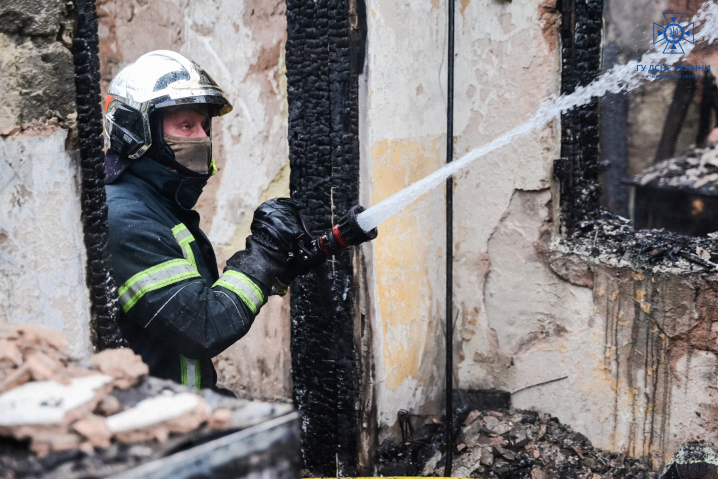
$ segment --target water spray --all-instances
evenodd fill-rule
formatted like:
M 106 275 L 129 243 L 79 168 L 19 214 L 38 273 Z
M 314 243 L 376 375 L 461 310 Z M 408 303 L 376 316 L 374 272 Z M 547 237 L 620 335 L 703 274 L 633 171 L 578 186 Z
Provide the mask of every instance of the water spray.
M 342 250 L 377 238 L 377 226 L 395 215 L 424 194 L 466 168 L 474 161 L 540 128 L 563 113 L 577 107 L 585 105 L 594 99 L 608 93 L 616 93 L 634 90 L 645 82 L 655 80 L 638 67 L 642 64 L 658 64 L 673 65 L 693 51 L 693 45 L 687 47 L 684 55 L 664 55 L 655 49 L 643 55 L 640 61 L 635 60 L 623 65 L 616 65 L 587 86 L 579 87 L 571 94 L 550 98 L 540 106 L 532 118 L 486 144 L 472 150 L 458 160 L 449 163 L 429 175 L 365 210 L 361 205 L 354 206 L 329 230 L 319 235 L 312 235 L 305 226 L 305 235 L 297 243 L 297 247 L 292 257 L 300 269 L 317 271 L 323 268 L 328 258 Z M 709 44 L 718 40 L 718 3 L 712 1 L 703 5 L 691 21 L 702 26 L 701 31 L 695 35 L 695 44 L 702 42 Z

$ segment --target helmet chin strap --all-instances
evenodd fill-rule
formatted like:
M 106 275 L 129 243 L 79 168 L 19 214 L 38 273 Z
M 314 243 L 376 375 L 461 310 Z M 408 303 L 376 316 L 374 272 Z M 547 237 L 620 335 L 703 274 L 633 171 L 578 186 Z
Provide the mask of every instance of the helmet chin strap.
M 161 111 L 154 110 L 149 116 L 151 136 L 152 143 L 150 147 L 143 155 L 166 167 L 171 169 L 186 177 L 203 178 L 207 178 L 212 175 L 206 174 L 196 172 L 184 166 L 176 161 L 175 154 L 171 147 L 165 142 L 163 124 L 163 115 Z M 210 121 L 209 134 L 211 136 L 211 123 Z

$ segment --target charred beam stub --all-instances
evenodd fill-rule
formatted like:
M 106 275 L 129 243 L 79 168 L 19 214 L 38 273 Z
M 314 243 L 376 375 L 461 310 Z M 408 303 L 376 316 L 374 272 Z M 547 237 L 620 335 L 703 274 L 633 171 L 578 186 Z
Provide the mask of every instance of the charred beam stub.
M 682 76 L 677 82 L 675 87 L 673 99 L 666 115 L 666 119 L 654 161 L 658 162 L 674 156 L 679 135 L 691 103 L 695 94 L 697 82 L 695 79 L 688 76 Z
M 98 47 L 98 25 L 94 0 L 75 0 L 77 22 L 72 48 L 75 71 L 76 98 L 78 117 L 77 125 L 80 145 L 82 180 L 81 199 L 85 246 L 87 250 L 88 278 L 91 300 L 91 314 L 94 346 L 99 350 L 110 348 L 126 347 L 126 342 L 118 329 L 118 312 L 117 291 L 112 274 L 108 243 L 107 206 L 104 185 L 104 160 L 102 132 L 102 120 Z
M 611 211 L 623 217 L 629 217 L 629 190 L 625 182 L 628 174 L 628 150 L 627 123 L 629 107 L 629 101 L 627 92 L 607 93 L 600 102 L 601 136 L 601 150 L 603 162 L 607 167 L 604 180 L 605 195 L 602 202 Z M 615 43 L 611 42 L 606 44 L 604 48 L 604 70 L 619 63 L 619 50 Z
M 562 115 L 561 120 L 562 134 L 561 157 L 569 161 L 567 167 L 572 172 L 563 178 L 570 178 L 561 196 L 561 206 L 563 226 L 570 235 L 581 222 L 594 219 L 598 216 L 600 191 L 598 182 L 599 164 L 599 124 L 598 101 L 594 100 L 588 105 L 574 109 Z M 561 5 L 562 17 L 561 35 L 562 43 L 562 77 L 561 94 L 570 94 L 578 87 L 587 85 L 596 78 L 600 71 L 601 59 L 601 44 L 603 13 L 603 0 L 563 0 Z
M 288 35 L 286 49 L 289 112 L 290 182 L 291 195 L 303 204 L 303 215 L 309 229 L 314 233 L 327 230 L 358 201 L 359 163 L 358 122 L 358 72 L 363 66 L 363 44 L 365 32 L 364 5 L 354 0 L 287 0 Z M 311 273 L 292 284 L 291 301 L 292 333 L 291 344 L 295 402 L 303 417 L 302 427 L 304 467 L 314 474 L 329 475 L 355 475 L 357 459 L 358 412 L 356 408 L 359 376 L 357 354 L 354 343 L 354 326 L 352 253 L 351 249 L 340 251 L 330 259 L 335 288 L 341 300 L 332 312 L 326 312 L 320 300 L 318 278 Z

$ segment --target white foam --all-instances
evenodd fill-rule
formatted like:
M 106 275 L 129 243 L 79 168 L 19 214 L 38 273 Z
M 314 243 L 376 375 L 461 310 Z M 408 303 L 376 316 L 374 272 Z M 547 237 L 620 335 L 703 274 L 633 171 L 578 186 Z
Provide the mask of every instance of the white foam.
M 625 65 L 617 65 L 586 86 L 577 88 L 572 94 L 551 98 L 544 102 L 532 118 L 483 146 L 474 149 L 459 159 L 445 166 L 362 212 L 357 219 L 362 230 L 369 231 L 393 216 L 428 191 L 441 184 L 449 177 L 468 167 L 475 160 L 506 145 L 523 136 L 538 129 L 563 113 L 576 107 L 588 104 L 593 98 L 602 96 L 607 93 L 617 93 L 623 91 L 631 91 L 647 81 L 653 81 L 653 78 L 647 78 L 648 71 L 638 71 L 638 65 L 671 65 L 678 62 L 692 51 L 694 45 L 684 43 L 685 54 L 681 55 L 665 55 L 654 49 L 643 55 L 640 61 L 632 61 Z M 691 21 L 702 28 L 695 36 L 695 42 L 713 43 L 718 37 L 718 5 L 713 1 L 705 3 Z

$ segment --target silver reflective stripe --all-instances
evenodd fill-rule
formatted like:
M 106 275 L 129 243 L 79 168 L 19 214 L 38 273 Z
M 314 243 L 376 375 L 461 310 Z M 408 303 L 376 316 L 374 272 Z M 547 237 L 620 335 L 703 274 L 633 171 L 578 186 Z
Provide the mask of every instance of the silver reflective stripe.
M 183 356 L 180 356 L 181 366 L 181 381 L 183 385 L 193 387 L 199 390 L 201 387 L 201 374 L 199 360 L 187 358 Z
M 239 272 L 232 270 L 226 270 L 217 282 L 212 287 L 220 286 L 229 290 L 238 295 L 253 314 L 256 314 L 264 303 L 265 298 L 260 288 L 245 275 Z
M 189 241 L 193 241 L 194 240 L 193 236 L 187 228 L 185 227 L 186 228 L 182 229 L 176 233 L 175 232 L 175 237 L 178 243 L 183 244 L 183 240 L 189 239 Z
M 181 247 L 184 258 L 188 260 L 196 270 L 196 261 L 190 245 L 191 242 L 195 241 L 194 237 L 184 224 L 181 223 L 172 228 L 172 232 L 176 239 L 176 240 Z
M 196 372 L 195 364 L 194 360 L 188 360 L 187 363 L 187 375 L 188 385 L 192 386 L 196 382 L 195 377 L 196 379 Z
M 141 297 L 146 293 L 189 278 L 201 276 L 192 265 L 186 259 L 174 259 L 166 262 L 143 271 L 135 275 L 126 282 L 118 291 L 120 304 L 125 312 L 128 312 Z
M 182 246 L 182 250 L 184 258 L 188 260 L 192 266 L 196 269 L 196 262 L 193 254 L 191 248 L 190 244 L 187 244 Z

